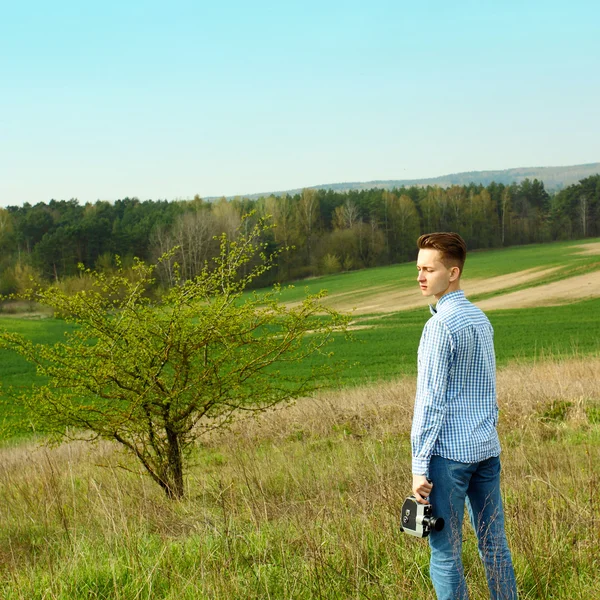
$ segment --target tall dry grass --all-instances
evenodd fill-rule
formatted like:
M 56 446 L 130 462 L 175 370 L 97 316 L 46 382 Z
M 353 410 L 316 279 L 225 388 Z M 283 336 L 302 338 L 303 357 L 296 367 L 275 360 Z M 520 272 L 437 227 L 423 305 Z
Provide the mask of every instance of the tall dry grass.
M 398 533 L 398 511 L 411 486 L 409 429 L 416 381 L 408 380 L 331 392 L 238 424 L 232 429 L 207 439 L 194 456 L 184 502 L 169 502 L 128 457 L 111 444 L 66 444 L 54 449 L 28 444 L 0 450 L 0 597 L 4 599 L 139 598 L 434 598 L 428 578 L 428 544 Z M 511 365 L 498 373 L 505 506 L 508 533 L 522 598 L 600 598 L 597 573 L 600 550 L 599 482 L 600 462 L 600 358 L 589 358 Z M 468 583 L 474 600 L 489 597 L 472 530 L 465 528 L 464 557 Z

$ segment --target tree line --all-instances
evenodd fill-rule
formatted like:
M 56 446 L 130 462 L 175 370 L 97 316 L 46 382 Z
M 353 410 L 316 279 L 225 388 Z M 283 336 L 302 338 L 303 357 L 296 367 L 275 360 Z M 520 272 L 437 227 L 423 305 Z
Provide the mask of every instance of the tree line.
M 18 293 L 27 287 L 31 279 L 75 284 L 79 265 L 101 271 L 115 269 L 115 256 L 119 256 L 122 265 L 133 265 L 135 257 L 150 262 L 177 246 L 171 259 L 160 262 L 157 276 L 160 284 L 168 289 L 176 280 L 189 279 L 200 273 L 207 260 L 218 254 L 218 236 L 224 233 L 231 238 L 242 228 L 251 226 L 252 222 L 241 217 L 255 210 L 256 219 L 270 214 L 275 227 L 266 234 L 269 253 L 284 248 L 294 248 L 280 255 L 278 267 L 256 281 L 256 285 L 290 281 L 306 277 L 413 260 L 416 255 L 415 241 L 419 234 L 428 231 L 457 231 L 465 238 L 469 249 L 487 248 L 600 236 L 600 175 L 593 175 L 552 195 L 545 190 L 543 181 L 526 179 L 518 184 L 463 185 L 444 188 L 433 186 L 347 191 L 304 189 L 301 193 L 252 199 L 240 198 L 206 201 L 197 196 L 185 201 L 142 201 L 136 198 L 81 204 L 75 199 L 0 208 L 0 294 Z

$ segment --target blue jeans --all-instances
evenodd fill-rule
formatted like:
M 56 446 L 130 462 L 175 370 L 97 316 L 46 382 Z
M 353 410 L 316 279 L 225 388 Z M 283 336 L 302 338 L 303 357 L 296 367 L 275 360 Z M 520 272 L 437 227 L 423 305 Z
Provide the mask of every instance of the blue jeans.
M 433 507 L 434 516 L 444 518 L 446 527 L 440 532 L 432 531 L 429 537 L 431 550 L 430 575 L 438 600 L 469 600 L 462 562 L 462 530 L 465 502 L 467 506 L 471 522 L 477 535 L 479 552 L 484 564 L 491 600 L 517 600 L 515 576 L 504 530 L 504 516 L 500 488 L 500 457 L 493 457 L 478 463 L 462 463 L 432 455 L 429 470 L 429 477 L 434 484 L 429 499 Z

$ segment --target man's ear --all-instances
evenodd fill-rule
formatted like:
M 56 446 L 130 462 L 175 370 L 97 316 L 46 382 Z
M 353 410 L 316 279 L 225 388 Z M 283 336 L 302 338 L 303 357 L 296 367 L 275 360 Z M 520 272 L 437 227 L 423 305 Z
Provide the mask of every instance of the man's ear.
M 461 272 L 459 267 L 457 266 L 452 266 L 450 270 L 450 281 L 453 282 L 459 279 Z

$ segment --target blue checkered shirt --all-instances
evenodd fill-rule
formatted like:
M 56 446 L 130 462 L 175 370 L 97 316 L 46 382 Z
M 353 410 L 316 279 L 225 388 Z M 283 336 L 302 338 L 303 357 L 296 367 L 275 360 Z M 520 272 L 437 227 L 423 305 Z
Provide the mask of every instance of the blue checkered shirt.
M 465 298 L 463 290 L 443 294 L 435 308 L 430 307 L 433 315 L 425 325 L 418 350 L 418 380 L 411 434 L 412 452 L 412 473 L 418 475 L 427 475 L 431 455 L 437 455 L 463 463 L 475 463 L 500 454 L 500 445 L 496 429 L 498 414 L 496 395 L 495 360 L 493 341 L 493 328 L 484 313 Z

